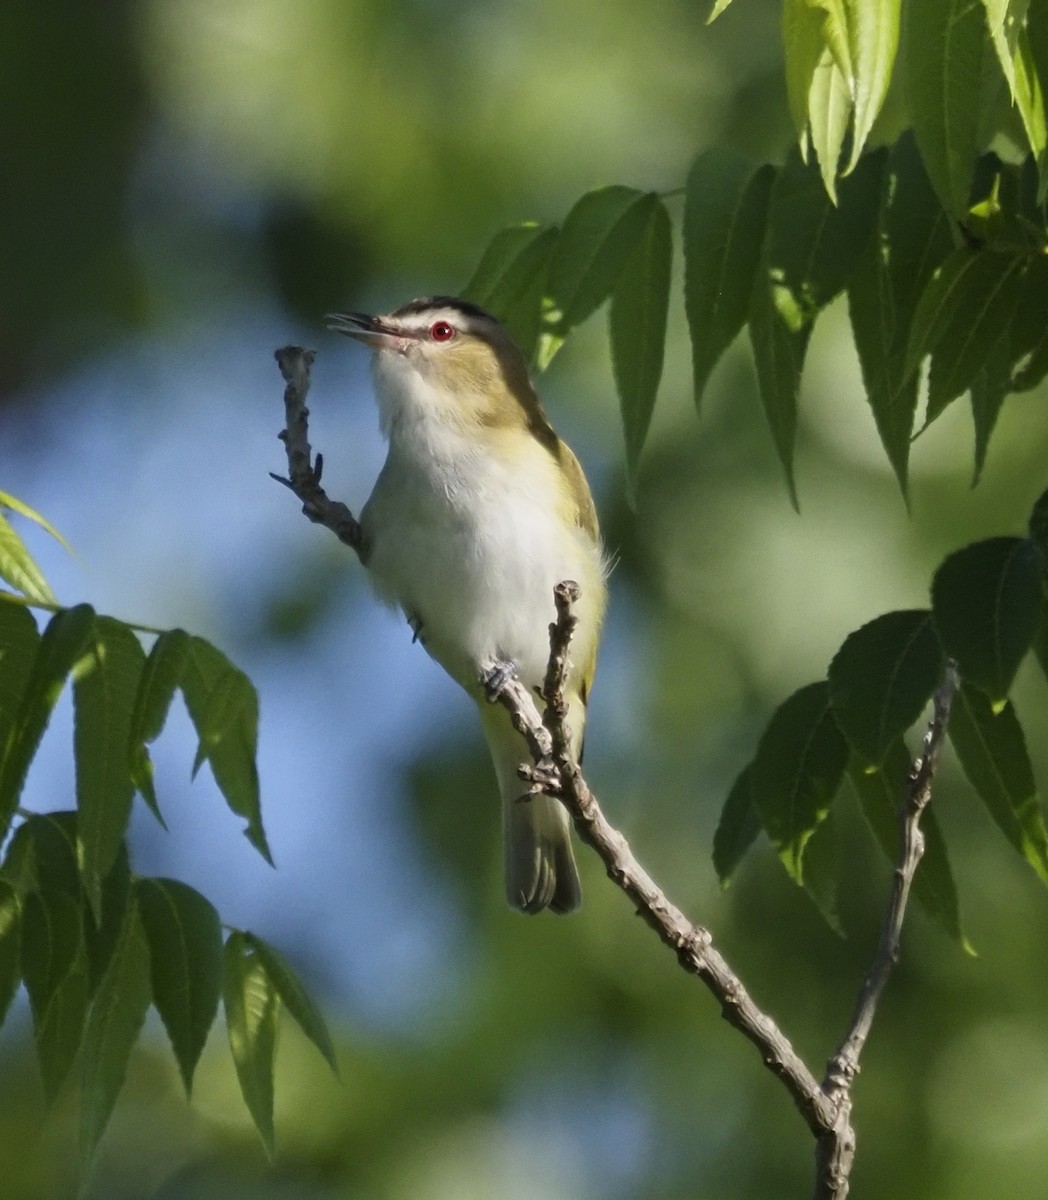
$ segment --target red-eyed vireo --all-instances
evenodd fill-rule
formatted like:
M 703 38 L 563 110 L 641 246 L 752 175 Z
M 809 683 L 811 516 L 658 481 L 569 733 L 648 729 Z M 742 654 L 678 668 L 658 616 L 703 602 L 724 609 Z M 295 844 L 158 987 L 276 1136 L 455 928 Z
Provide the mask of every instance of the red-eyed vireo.
M 523 354 L 500 323 L 483 309 L 454 297 L 416 299 L 387 315 L 337 314 L 328 317 L 329 327 L 370 345 L 381 428 L 389 443 L 388 457 L 361 515 L 365 562 L 380 596 L 401 608 L 429 654 L 477 700 L 499 783 L 503 807 L 506 894 L 510 904 L 523 912 L 573 912 L 582 900 L 566 811 L 555 797 L 528 794 L 516 768 L 530 756 L 504 709 L 486 703 L 481 677 L 494 665 L 511 666 L 527 688 L 540 686 L 547 667 L 554 586 L 562 580 L 576 580 L 581 590 L 566 687 L 575 750 L 580 752 L 606 594 L 606 566 L 592 497 L 577 458 L 550 426 L 531 383 Z

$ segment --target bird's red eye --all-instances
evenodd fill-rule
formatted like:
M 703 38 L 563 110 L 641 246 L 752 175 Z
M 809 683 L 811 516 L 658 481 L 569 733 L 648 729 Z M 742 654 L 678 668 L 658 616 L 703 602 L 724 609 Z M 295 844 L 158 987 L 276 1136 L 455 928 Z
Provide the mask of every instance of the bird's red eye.
M 430 335 L 432 339 L 437 342 L 446 342 L 452 339 L 455 334 L 455 330 L 453 326 L 446 321 L 437 321 L 430 327 Z

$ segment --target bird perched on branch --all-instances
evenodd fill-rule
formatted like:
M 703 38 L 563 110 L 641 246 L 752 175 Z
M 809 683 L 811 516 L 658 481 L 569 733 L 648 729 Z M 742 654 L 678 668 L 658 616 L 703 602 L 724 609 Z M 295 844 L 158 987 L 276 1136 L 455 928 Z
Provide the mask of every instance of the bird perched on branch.
M 384 316 L 333 314 L 328 327 L 371 346 L 381 428 L 389 443 L 387 459 L 361 516 L 364 560 L 380 596 L 402 609 L 425 650 L 477 701 L 502 794 L 506 893 L 510 905 L 524 912 L 572 912 L 582 901 L 567 812 L 556 797 L 529 793 L 517 770 L 529 755 L 507 712 L 486 702 L 483 679 L 512 669 L 527 688 L 540 687 L 547 667 L 554 585 L 570 578 L 582 590 L 564 692 L 575 753 L 580 753 L 606 595 L 606 568 L 592 496 L 577 458 L 550 425 L 533 388 L 523 354 L 500 323 L 478 306 L 450 296 L 416 299 Z

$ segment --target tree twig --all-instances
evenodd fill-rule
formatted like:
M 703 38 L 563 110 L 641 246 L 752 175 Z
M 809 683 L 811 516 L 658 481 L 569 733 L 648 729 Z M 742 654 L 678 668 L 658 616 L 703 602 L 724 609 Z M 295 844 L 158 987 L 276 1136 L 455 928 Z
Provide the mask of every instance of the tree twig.
M 271 477 L 289 488 L 302 503 L 302 510 L 309 519 L 328 528 L 345 544 L 354 550 L 362 562 L 366 561 L 367 549 L 360 524 L 346 505 L 329 498 L 320 483 L 323 465 L 323 457 L 318 453 L 314 464 L 308 437 L 308 410 L 306 403 L 310 382 L 310 372 L 315 352 L 300 347 L 287 346 L 275 351 L 275 357 L 286 384 L 284 398 L 286 426 L 278 436 L 285 444 L 288 463 L 288 478 L 271 473 Z
M 819 1136 L 816 1148 L 816 1200 L 844 1200 L 855 1151 L 855 1137 L 851 1122 L 851 1089 L 859 1070 L 859 1060 L 872 1026 L 879 999 L 899 958 L 902 931 L 912 883 L 926 844 L 919 822 L 929 802 L 952 706 L 959 684 L 956 664 L 949 661 L 933 702 L 933 713 L 926 731 L 920 756 L 915 760 L 909 776 L 906 794 L 899 806 L 899 851 L 874 959 L 860 989 L 849 1026 L 838 1049 L 828 1063 L 822 1087 L 837 1109 L 837 1121 Z
M 502 705 L 527 744 L 533 763 L 521 765 L 521 775 L 535 788 L 557 795 L 569 810 L 581 838 L 597 852 L 613 882 L 630 898 L 645 921 L 674 953 L 683 968 L 700 979 L 720 1003 L 722 1016 L 758 1049 L 765 1065 L 782 1081 L 816 1139 L 815 1200 L 846 1200 L 855 1151 L 851 1091 L 881 995 L 899 958 L 901 935 L 912 883 L 925 845 L 919 823 L 930 797 L 952 704 L 959 684 L 955 664 L 949 663 L 936 697 L 921 754 L 914 763 L 899 813 L 900 848 L 874 961 L 861 986 L 847 1031 L 820 1083 L 770 1016 L 761 1010 L 715 947 L 709 929 L 691 922 L 668 898 L 638 862 L 624 836 L 607 821 L 570 747 L 564 684 L 580 589 L 570 580 L 555 587 L 556 620 L 550 625 L 550 656 L 541 694 L 545 709 L 541 716 L 533 696 L 515 676 L 498 674 L 497 687 L 488 685 L 489 699 Z M 320 484 L 323 457 L 318 454 L 314 465 L 308 438 L 308 410 L 306 406 L 313 352 L 289 345 L 275 352 L 285 383 L 286 429 L 279 435 L 286 445 L 290 476 L 272 476 L 295 492 L 310 520 L 327 526 L 366 563 L 367 550 L 359 522 L 345 505 L 329 499 Z

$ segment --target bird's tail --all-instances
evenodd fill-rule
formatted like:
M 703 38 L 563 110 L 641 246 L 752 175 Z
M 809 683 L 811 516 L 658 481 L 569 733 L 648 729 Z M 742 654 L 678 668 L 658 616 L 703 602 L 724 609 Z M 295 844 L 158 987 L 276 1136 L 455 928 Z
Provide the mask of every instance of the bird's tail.
M 484 724 L 498 779 L 502 801 L 506 898 L 509 904 L 523 913 L 534 914 L 547 908 L 558 914 L 571 913 L 581 906 L 581 888 L 571 841 L 571 821 L 566 809 L 557 798 L 542 794 L 530 794 L 517 772 L 518 764 L 530 760 L 523 738 L 513 730 L 503 711 L 490 709 L 484 715 Z

